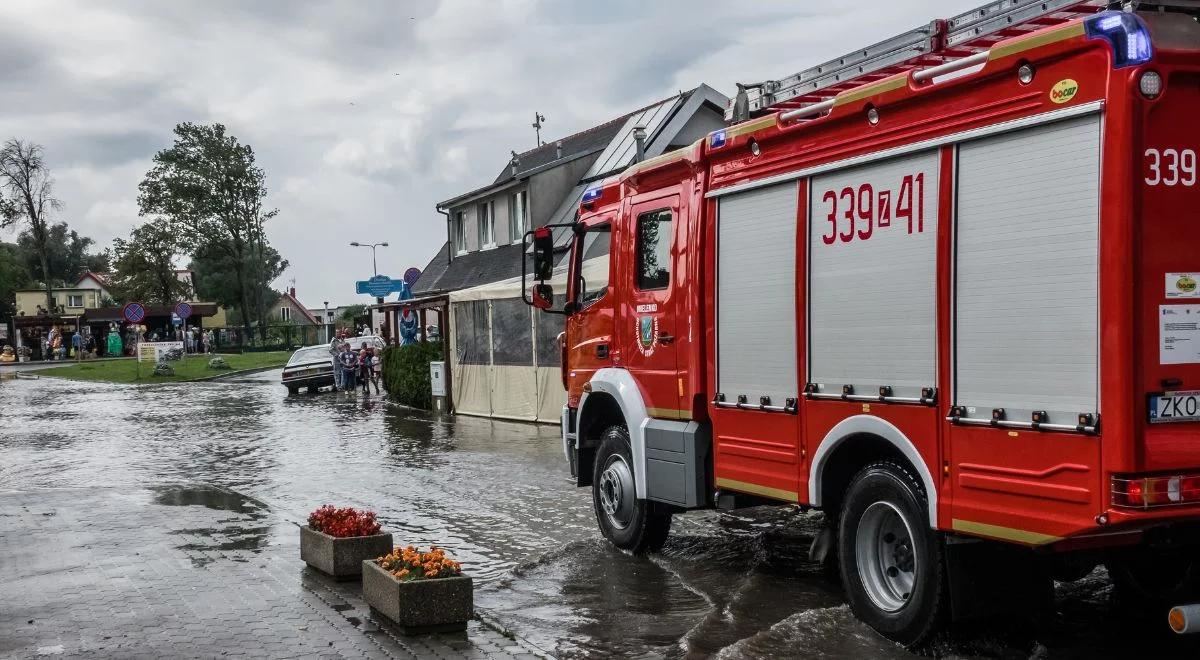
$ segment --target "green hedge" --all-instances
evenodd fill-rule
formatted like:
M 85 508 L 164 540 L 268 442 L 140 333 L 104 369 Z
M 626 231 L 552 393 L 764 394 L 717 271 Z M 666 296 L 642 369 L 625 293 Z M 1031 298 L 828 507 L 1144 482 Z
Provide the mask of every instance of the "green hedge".
M 385 389 L 394 400 L 405 405 L 423 409 L 432 409 L 432 402 L 429 363 L 433 361 L 441 361 L 443 357 L 441 342 L 429 342 L 397 347 L 389 347 L 384 350 L 382 362 L 382 378 Z

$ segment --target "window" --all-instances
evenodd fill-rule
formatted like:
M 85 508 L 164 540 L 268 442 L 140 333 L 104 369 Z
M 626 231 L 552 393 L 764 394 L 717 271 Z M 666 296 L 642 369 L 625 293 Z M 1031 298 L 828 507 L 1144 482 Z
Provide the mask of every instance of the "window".
M 636 282 L 639 289 L 645 291 L 667 289 L 670 283 L 671 259 L 671 249 L 673 221 L 671 211 L 666 209 L 641 214 L 638 218 L 637 252 L 636 261 Z
M 285 306 L 280 308 L 280 316 L 282 321 L 287 322 L 291 320 L 291 308 Z
M 454 219 L 452 225 L 452 232 L 455 254 L 465 254 L 467 251 L 467 244 L 465 228 L 466 228 L 466 216 L 464 211 L 459 211 L 454 214 Z
M 68 307 L 79 308 L 84 306 L 82 294 L 68 294 L 68 300 L 67 305 Z
M 610 256 L 610 225 L 604 224 L 589 227 L 580 240 L 577 260 L 579 303 L 583 306 L 587 306 L 603 297 L 608 289 L 611 257 Z
M 510 196 L 509 205 L 509 233 L 510 241 L 514 243 L 520 243 L 527 229 L 527 191 L 521 191 Z
M 479 205 L 478 210 L 478 221 L 480 244 L 480 248 L 490 248 L 496 246 L 495 231 L 494 201 L 489 201 Z

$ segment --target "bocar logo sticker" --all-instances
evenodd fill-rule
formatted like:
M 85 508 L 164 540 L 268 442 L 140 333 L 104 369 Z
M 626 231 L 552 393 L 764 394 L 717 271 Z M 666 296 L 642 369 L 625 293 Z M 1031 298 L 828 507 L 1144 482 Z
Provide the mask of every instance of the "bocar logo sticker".
M 1050 91 L 1050 99 L 1057 104 L 1064 104 L 1072 100 L 1076 95 L 1079 89 L 1078 83 L 1073 79 L 1068 78 L 1060 81 L 1053 86 Z

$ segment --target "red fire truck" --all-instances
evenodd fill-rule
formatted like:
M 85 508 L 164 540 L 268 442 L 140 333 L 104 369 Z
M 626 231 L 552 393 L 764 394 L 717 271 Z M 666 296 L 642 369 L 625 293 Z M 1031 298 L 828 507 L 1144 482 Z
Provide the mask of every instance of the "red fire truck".
M 564 448 L 577 485 L 591 487 L 600 530 L 613 544 L 633 552 L 662 547 L 675 512 L 785 502 L 823 510 L 829 525 L 811 552 L 837 566 L 854 614 L 891 639 L 912 645 L 926 638 L 945 617 L 978 614 L 1015 593 L 1026 602 L 1104 563 L 1122 594 L 1170 606 L 1200 602 L 1200 137 L 1194 114 L 1200 106 L 1200 2 L 1136 2 L 1114 10 L 1104 2 L 1005 0 L 928 26 L 780 81 L 744 86 L 731 110 L 735 123 L 686 148 L 641 163 L 585 192 L 575 224 L 530 232 L 534 280 L 526 301 L 550 310 L 555 260 L 568 261 L 562 364 L 568 399 L 562 418 Z M 1200 627 L 1196 607 L 1176 607 L 1169 619 L 1178 632 Z

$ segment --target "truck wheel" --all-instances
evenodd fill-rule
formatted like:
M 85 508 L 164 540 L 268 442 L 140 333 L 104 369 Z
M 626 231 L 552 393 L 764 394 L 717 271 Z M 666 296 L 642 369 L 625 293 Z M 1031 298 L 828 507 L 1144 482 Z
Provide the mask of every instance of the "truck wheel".
M 298 394 L 299 389 L 295 386 L 288 386 L 288 391 L 290 395 L 294 395 Z
M 1158 551 L 1141 548 L 1136 548 L 1119 554 L 1105 563 L 1114 585 L 1114 595 L 1121 604 L 1135 606 L 1171 606 L 1195 601 L 1200 595 L 1200 563 L 1194 557 L 1195 549 L 1163 550 Z
M 892 462 L 880 462 L 867 466 L 855 476 L 847 490 L 839 525 L 839 565 L 843 584 L 852 610 L 857 617 L 891 640 L 909 646 L 917 645 L 935 631 L 940 620 L 944 595 L 944 582 L 940 540 L 929 526 L 925 494 L 920 483 L 908 470 Z
M 637 553 L 662 549 L 669 532 L 672 515 L 654 512 L 649 501 L 636 499 L 632 457 L 628 431 L 624 425 L 614 425 L 604 431 L 597 453 L 592 482 L 594 508 L 599 526 L 604 536 L 619 548 Z

